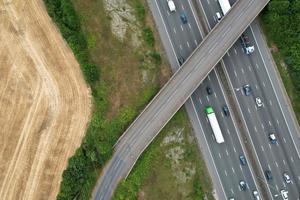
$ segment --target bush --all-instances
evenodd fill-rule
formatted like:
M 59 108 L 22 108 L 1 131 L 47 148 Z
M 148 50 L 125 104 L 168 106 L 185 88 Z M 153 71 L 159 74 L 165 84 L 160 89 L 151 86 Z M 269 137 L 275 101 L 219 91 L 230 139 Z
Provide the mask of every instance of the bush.
M 152 28 L 147 27 L 143 29 L 143 37 L 146 42 L 148 46 L 152 47 L 154 46 L 154 42 L 155 42 L 153 33 L 151 29 Z

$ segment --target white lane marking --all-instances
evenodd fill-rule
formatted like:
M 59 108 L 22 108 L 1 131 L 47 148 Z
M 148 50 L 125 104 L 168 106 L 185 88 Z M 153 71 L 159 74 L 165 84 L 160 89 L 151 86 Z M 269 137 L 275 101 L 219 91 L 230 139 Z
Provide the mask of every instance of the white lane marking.
M 190 47 L 190 45 L 188 41 L 187 40 L 187 45 L 189 49 Z
M 195 39 L 194 41 L 194 42 L 197 47 L 198 43 Z
M 283 136 L 284 143 L 286 143 L 286 140 Z
M 222 111 L 221 114 L 222 118 L 224 118 L 224 115 Z
M 255 84 L 255 87 L 258 91 L 258 86 L 259 85 Z
M 184 4 L 181 4 L 182 10 L 185 10 L 184 6 L 182 5 Z
M 233 149 L 236 154 L 236 150 L 234 146 L 233 145 Z
M 168 16 L 170 16 L 170 12 L 168 10 L 167 12 Z
M 227 172 L 228 171 L 224 170 L 225 176 L 228 176 Z
M 176 35 L 176 28 L 174 26 L 173 31 Z
M 218 156 L 219 154 L 219 158 L 222 158 L 221 154 L 219 152 Z
M 210 75 L 207 76 L 209 81 L 211 80 Z
M 226 150 L 226 155 L 229 156 L 229 153 L 227 149 Z
M 272 106 L 272 102 L 273 101 L 269 100 L 270 105 Z
M 300 181 L 300 176 L 298 176 L 298 180 Z
M 244 74 L 245 73 L 243 68 L 241 68 L 242 74 Z
M 286 161 L 284 160 L 283 159 L 283 164 L 286 165 Z
M 249 108 L 248 109 L 248 113 L 251 114 L 251 112 Z
M 279 121 L 280 120 L 276 119 L 277 124 L 279 125 Z
M 252 70 L 250 65 L 248 65 L 248 69 L 251 73 Z
M 268 122 L 270 126 L 272 126 L 271 122 L 270 121 Z
M 189 28 L 192 29 L 191 25 L 192 24 L 188 23 Z
M 268 147 L 269 145 L 269 149 L 271 149 L 271 144 L 269 142 Z
M 229 51 L 227 51 L 227 54 L 230 58 L 230 54 Z
M 239 166 L 241 171 L 243 172 L 242 166 L 240 164 Z
M 234 69 L 234 73 L 237 78 L 237 74 L 235 70 Z
M 289 125 L 288 125 L 286 117 L 282 109 L 282 108 L 281 104 L 282 105 L 279 101 L 279 99 L 274 86 L 267 67 L 266 66 L 264 57 L 262 55 L 261 51 L 259 47 L 259 45 L 257 45 L 259 54 L 260 54 L 262 60 L 266 70 L 268 76 L 272 87 L 276 97 L 277 102 L 280 108 L 282 114 L 284 118 L 285 122 L 287 125 L 288 130 L 291 134 L 291 131 Z M 292 140 L 297 153 L 298 158 L 300 158 L 300 154 L 297 147 L 296 146 L 295 141 L 292 136 L 291 138 Z M 250 28 L 254 38 L 256 44 L 258 44 L 257 41 L 256 37 L 252 28 L 250 24 Z
M 264 153 L 264 149 L 263 146 L 261 146 L 261 149 Z
M 235 175 L 235 171 L 233 167 L 232 166 L 232 171 Z
M 237 51 L 234 47 L 234 51 L 237 56 Z
M 285 189 L 286 185 L 285 182 L 283 182 L 283 186 Z
M 258 109 L 258 108 L 255 104 L 254 106 L 257 111 Z
M 271 170 L 271 168 L 269 164 L 268 165 L 268 169 Z
M 256 62 L 256 68 L 259 69 L 259 66 Z
M 184 31 L 183 27 L 184 26 L 180 25 L 181 26 L 181 30 Z
M 257 127 L 255 125 L 254 128 L 255 132 L 257 132 Z
M 279 189 L 277 185 L 275 185 L 277 191 L 279 191 Z
M 275 164 L 277 168 L 279 167 L 277 162 L 275 160 Z
M 210 2 L 211 1 L 207 0 L 207 3 L 210 4 Z
M 216 23 L 217 21 L 217 20 L 215 16 L 213 14 L 213 18 Z
M 264 81 L 262 82 L 264 87 L 265 87 L 265 82 Z
M 181 50 L 183 49 L 181 43 L 179 46 Z
M 292 156 L 291 157 L 291 161 L 294 162 L 294 160 Z
M 210 97 L 206 96 L 208 102 L 209 102 L 209 98 Z
M 200 104 L 202 104 L 202 101 L 200 97 L 199 100 Z
M 230 189 L 232 194 L 234 194 L 234 192 L 232 188 Z
M 230 136 L 230 132 L 228 128 L 227 127 L 227 132 Z
M 264 129 L 264 125 L 262 123 L 261 125 L 262 129 Z
M 217 98 L 217 96 L 215 92 L 214 93 L 215 98 Z

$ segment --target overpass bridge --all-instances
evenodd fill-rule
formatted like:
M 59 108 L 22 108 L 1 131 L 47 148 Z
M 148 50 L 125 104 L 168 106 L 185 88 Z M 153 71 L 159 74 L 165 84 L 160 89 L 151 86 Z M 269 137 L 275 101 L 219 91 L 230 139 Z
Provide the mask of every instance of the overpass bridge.
M 100 178 L 93 194 L 93 199 L 102 200 L 106 200 L 110 199 L 119 181 L 126 178 L 140 155 L 172 117 L 180 108 L 205 78 L 213 68 L 222 58 L 227 51 L 266 5 L 270 0 L 238 0 L 224 18 L 219 23 L 207 36 L 182 66 L 171 78 L 129 127 L 123 134 L 116 145 L 112 159 L 106 165 L 103 170 Z

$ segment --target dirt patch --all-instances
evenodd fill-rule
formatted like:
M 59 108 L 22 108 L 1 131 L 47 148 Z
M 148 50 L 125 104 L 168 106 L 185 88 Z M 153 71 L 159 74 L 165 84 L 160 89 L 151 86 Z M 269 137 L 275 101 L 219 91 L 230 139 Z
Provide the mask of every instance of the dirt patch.
M 15 0 L 0 3 L 0 27 L 0 38 L 1 44 L 0 53 L 1 69 L 0 84 L 0 139 L 0 195 L 1 199 L 55 199 L 59 189 L 62 173 L 67 164 L 67 160 L 80 144 L 85 132 L 91 111 L 91 102 L 89 90 L 82 76 L 80 68 L 71 51 L 67 46 L 49 17 L 41 0 Z

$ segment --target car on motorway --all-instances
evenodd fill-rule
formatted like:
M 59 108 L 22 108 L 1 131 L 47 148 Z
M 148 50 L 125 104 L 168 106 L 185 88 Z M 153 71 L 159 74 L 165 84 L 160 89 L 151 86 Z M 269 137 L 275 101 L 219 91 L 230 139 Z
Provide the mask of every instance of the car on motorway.
M 224 105 L 222 108 L 225 116 L 229 116 L 230 114 L 229 109 L 227 105 Z
M 259 194 L 257 190 L 253 190 L 253 196 L 255 200 L 260 200 L 260 198 Z
M 256 103 L 258 107 L 262 107 L 263 105 L 262 101 L 260 97 L 256 97 L 255 100 Z
M 229 200 L 236 200 L 232 197 L 231 197 L 229 198 L 227 199 Z
M 250 96 L 252 94 L 252 90 L 250 85 L 248 84 L 247 84 L 243 86 L 243 89 L 246 96 Z
M 283 175 L 284 180 L 287 184 L 291 183 L 291 179 L 287 172 L 284 172 Z
M 239 183 L 239 186 L 242 191 L 245 191 L 247 188 L 246 182 L 243 180 L 242 179 Z
M 247 35 L 243 34 L 242 34 L 240 38 L 242 46 L 243 46 L 243 50 L 244 49 L 246 54 L 248 55 L 254 52 L 254 50 L 255 50 L 253 45 L 250 44 L 250 41 Z
M 187 21 L 187 17 L 185 13 L 183 11 L 180 15 L 180 18 L 183 24 L 186 24 L 188 20 Z
M 211 95 L 213 93 L 212 89 L 208 86 L 207 85 L 206 90 L 208 95 Z
M 180 56 L 178 59 L 179 64 L 182 65 L 185 61 L 185 59 L 184 58 Z
M 176 12 L 176 8 L 175 4 L 173 0 L 167 0 L 168 5 L 170 12 Z
M 245 166 L 247 164 L 246 159 L 244 155 L 240 155 L 239 158 L 241 165 Z
M 280 193 L 283 199 L 284 200 L 288 200 L 288 191 L 284 190 L 281 190 Z
M 218 12 L 216 12 L 217 21 L 220 21 L 222 17 L 222 15 Z
M 273 179 L 272 174 L 270 170 L 265 170 L 265 175 L 267 180 L 269 181 Z
M 276 144 L 277 143 L 277 139 L 275 135 L 275 133 L 270 133 L 269 135 L 269 139 L 272 144 Z

